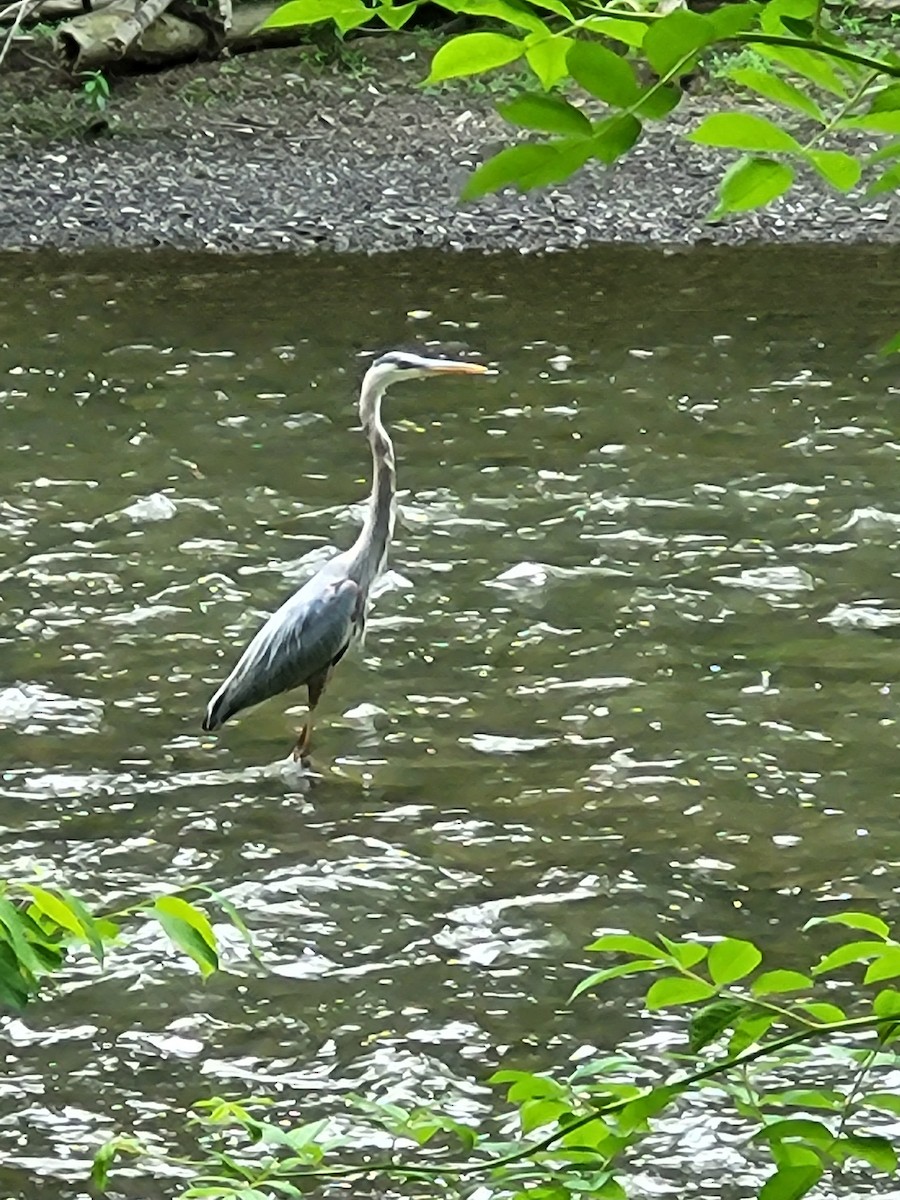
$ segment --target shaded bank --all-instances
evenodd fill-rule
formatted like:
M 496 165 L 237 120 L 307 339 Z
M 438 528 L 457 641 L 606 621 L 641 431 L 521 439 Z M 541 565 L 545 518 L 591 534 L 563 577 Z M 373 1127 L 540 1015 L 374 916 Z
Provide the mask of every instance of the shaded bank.
M 119 83 L 107 118 L 88 118 L 69 93 L 39 86 L 32 71 L 4 80 L 0 141 L 0 248 L 169 247 L 225 251 L 286 250 L 387 251 L 412 248 L 551 250 L 609 241 L 683 245 L 706 241 L 731 244 L 753 241 L 897 243 L 900 207 L 890 195 L 871 203 L 832 192 L 811 174 L 771 207 L 714 225 L 706 221 L 717 179 L 731 156 L 685 143 L 680 136 L 709 106 L 703 97 L 689 97 L 667 123 L 613 168 L 590 167 L 564 186 L 525 196 L 509 191 L 468 206 L 458 203 L 459 190 L 471 169 L 509 140 L 513 132 L 493 111 L 493 97 L 484 86 L 461 86 L 441 94 L 418 89 L 429 53 L 405 39 L 382 38 L 354 44 L 352 63 L 331 70 L 315 63 L 312 54 L 287 49 L 224 64 L 200 63 L 153 77 Z

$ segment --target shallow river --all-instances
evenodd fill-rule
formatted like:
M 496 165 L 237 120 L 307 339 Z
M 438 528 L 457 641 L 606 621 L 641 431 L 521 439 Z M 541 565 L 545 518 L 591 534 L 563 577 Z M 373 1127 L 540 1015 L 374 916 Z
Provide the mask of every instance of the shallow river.
M 0 259 L 0 821 L 4 877 L 45 877 L 106 905 L 199 880 L 223 890 L 247 916 L 269 970 L 256 968 L 225 928 L 228 970 L 205 985 L 148 930 L 100 983 L 89 961 L 75 958 L 58 992 L 1 1025 L 0 1192 L 11 1199 L 84 1196 L 84 1153 L 115 1127 L 176 1132 L 179 1108 L 206 1094 L 284 1091 L 305 1117 L 338 1110 L 345 1092 L 424 1100 L 449 1086 L 463 1108 L 484 1102 L 480 1085 L 505 1051 L 512 1066 L 560 1068 L 582 1047 L 636 1035 L 630 986 L 611 986 L 608 1004 L 566 1001 L 590 957 L 582 949 L 597 928 L 735 934 L 790 948 L 803 921 L 842 900 L 896 911 L 900 508 L 898 370 L 873 354 L 900 322 L 900 274 L 895 253 L 778 249 L 665 256 L 624 248 L 541 260 L 417 256 L 389 259 L 219 261 L 168 256 Z M 385 405 L 398 453 L 401 511 L 391 564 L 362 655 L 342 664 L 320 710 L 315 786 L 282 765 L 298 721 L 293 698 L 269 703 L 211 736 L 198 729 L 205 702 L 260 619 L 331 549 L 352 541 L 368 485 L 368 457 L 353 405 L 366 354 L 395 344 L 477 353 L 500 369 L 497 377 L 398 384 Z M 636 1165 L 644 1195 L 755 1195 L 740 1153 L 716 1143 L 716 1117 L 690 1108 L 655 1164 Z M 144 1199 L 171 1193 L 161 1181 L 141 1185 Z

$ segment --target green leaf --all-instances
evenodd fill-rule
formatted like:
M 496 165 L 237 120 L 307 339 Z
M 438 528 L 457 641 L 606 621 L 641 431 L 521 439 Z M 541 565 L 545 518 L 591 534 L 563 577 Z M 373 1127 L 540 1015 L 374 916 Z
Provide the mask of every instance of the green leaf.
M 872 1004 L 874 1015 L 887 1017 L 896 1015 L 900 1018 L 900 993 L 894 989 L 888 988 L 879 992 Z
M 513 1104 L 525 1104 L 530 1100 L 558 1100 L 563 1104 L 569 1098 L 563 1086 L 553 1079 L 547 1079 L 545 1075 L 528 1075 L 511 1085 L 505 1097 Z
M 636 1068 L 636 1060 L 630 1056 L 613 1054 L 588 1059 L 577 1067 L 569 1078 L 570 1083 L 580 1082 L 598 1077 L 623 1073 L 630 1075 Z
M 156 916 L 173 945 L 196 963 L 204 977 L 217 970 L 219 964 L 215 936 L 204 914 L 178 897 L 165 896 L 159 898 L 154 905 Z
M 601 1078 L 589 1088 L 592 1098 L 600 1097 L 602 1101 L 600 1107 L 604 1106 L 606 1100 L 610 1098 L 621 1100 L 632 1100 L 642 1096 L 643 1092 L 639 1086 L 633 1083 Z M 594 1098 L 594 1103 L 598 1102 Z
M 448 1133 L 459 1139 L 466 1148 L 470 1149 L 474 1146 L 476 1139 L 475 1129 L 456 1121 L 445 1114 L 437 1113 L 427 1109 L 415 1111 L 409 1122 L 408 1128 L 419 1145 L 424 1145 L 438 1132 Z
M 101 927 L 82 902 L 68 891 L 61 890 L 60 895 L 78 920 L 84 932 L 84 936 L 92 953 L 99 964 L 103 967 L 105 951 L 103 933 Z
M 260 1128 L 262 1132 L 261 1142 L 287 1146 L 297 1153 L 313 1145 L 329 1124 L 328 1118 L 315 1121 L 290 1129 L 283 1129 L 278 1126 L 266 1123 L 261 1123 Z
M 591 1193 L 592 1200 L 626 1200 L 627 1196 L 625 1188 L 616 1180 L 611 1176 L 602 1181 L 598 1181 L 592 1188 Z
M 880 356 L 887 356 L 891 354 L 900 352 L 900 331 L 893 337 L 880 347 L 878 352 Z
M 814 39 L 815 35 L 815 27 L 812 21 L 805 19 L 800 19 L 787 16 L 782 17 L 782 24 L 790 33 L 799 38 L 810 40 Z
M 714 30 L 716 40 L 726 40 L 750 29 L 756 25 L 758 16 L 763 6 L 754 2 L 739 4 L 727 4 L 706 15 Z
M 855 941 L 842 945 L 823 957 L 812 969 L 812 975 L 818 975 L 838 970 L 850 964 L 875 959 L 884 951 L 884 943 L 873 941 Z
M 35 918 L 42 916 L 33 904 L 28 910 L 10 902 L 5 896 L 0 895 L 0 948 L 5 947 L 9 954 L 13 970 L 35 977 L 58 968 L 66 953 L 66 941 L 61 939 L 59 927 L 51 921 L 49 931 Z
M 647 28 L 643 23 L 616 18 L 596 17 L 590 17 L 582 21 L 582 27 L 589 31 L 621 42 L 632 47 L 642 47 Z
M 872 196 L 900 189 L 900 163 L 888 169 L 871 184 L 867 189 L 867 195 Z M 900 147 L 898 147 L 898 153 L 900 153 Z
M 900 945 L 883 950 L 879 957 L 874 960 L 867 969 L 864 978 L 866 984 L 897 977 L 900 973 Z
M 8 943 L 0 941 L 0 1002 L 16 1009 L 23 1009 L 38 987 L 37 981 L 33 974 L 23 969 L 20 961 Z
M 528 65 L 547 91 L 568 75 L 567 54 L 573 43 L 573 39 L 563 35 L 544 36 L 532 35 L 525 39 L 525 55 Z
M 488 1081 L 494 1083 L 510 1082 L 511 1084 L 507 1092 L 507 1098 L 510 1102 L 518 1104 L 530 1100 L 544 1100 L 549 1099 L 563 1101 L 568 1100 L 568 1093 L 562 1085 L 551 1078 L 526 1072 L 508 1071 L 498 1071 Z
M 182 898 L 176 895 L 164 895 L 155 901 L 154 908 L 158 915 L 165 914 L 180 920 L 184 922 L 196 930 L 209 949 L 215 953 L 217 949 L 217 939 L 208 918 L 202 911 Z
M 664 964 L 670 961 L 670 956 L 660 947 L 642 938 L 628 934 L 607 934 L 589 944 L 586 949 L 593 952 L 624 953 L 635 955 L 645 959 L 655 959 L 659 964 Z
M 831 1151 L 843 1160 L 850 1158 L 861 1159 L 877 1169 L 892 1174 L 897 1168 L 897 1155 L 889 1140 L 885 1137 L 854 1134 L 844 1135 L 834 1141 Z
M 868 155 L 865 160 L 867 166 L 898 157 L 900 157 L 900 139 L 886 144 L 882 146 L 877 150 Z
M 624 1106 L 617 1114 L 617 1128 L 621 1133 L 630 1134 L 639 1129 L 646 1130 L 648 1126 L 648 1120 L 663 1111 L 673 1098 L 682 1094 L 684 1089 L 677 1085 L 663 1085 L 652 1089 L 649 1093 L 638 1097 Z
M 606 164 L 612 163 L 632 148 L 640 136 L 642 129 L 640 122 L 631 114 L 620 114 L 597 123 L 594 127 L 594 135 L 591 141 L 594 156 Z
M 823 924 L 838 924 L 849 928 L 862 930 L 871 933 L 880 938 L 885 939 L 890 935 L 890 927 L 880 918 L 867 913 L 855 912 L 847 912 L 835 913 L 825 917 L 811 918 L 803 927 L 804 932 L 810 929 Z
M 653 983 L 647 993 L 645 1000 L 645 1005 L 648 1011 L 654 1011 L 662 1008 L 694 1003 L 712 997 L 715 993 L 715 988 L 704 981 L 690 979 L 679 976 L 660 979 Z
M 362 11 L 356 7 L 336 15 L 333 22 L 341 36 L 367 23 L 374 15 L 372 9 L 364 7 Z
M 858 1103 L 883 1111 L 889 1112 L 895 1115 L 900 1115 L 900 1093 L 892 1092 L 871 1092 L 860 1097 Z
M 599 1117 L 598 1118 L 563 1135 L 560 1141 L 561 1145 L 569 1148 L 595 1151 L 598 1146 L 610 1136 L 610 1129 Z
M 691 1053 L 697 1053 L 720 1036 L 728 1028 L 734 1023 L 736 1017 L 747 1008 L 742 1003 L 733 1001 L 716 1001 L 693 1014 L 690 1025 L 689 1048 Z
M 810 1164 L 800 1166 L 781 1166 L 766 1181 L 759 1193 L 759 1200 L 798 1200 L 812 1190 L 823 1174 L 823 1166 Z
M 810 1166 L 817 1167 L 823 1163 L 822 1152 L 804 1144 L 799 1141 L 786 1140 L 779 1142 L 773 1142 L 771 1146 L 772 1157 L 777 1166 L 782 1167 Z
M 523 93 L 509 102 L 497 105 L 498 111 L 507 121 L 539 131 L 574 136 L 589 136 L 592 132 L 591 122 L 576 108 L 565 100 L 547 96 Z
M 743 978 L 754 970 L 762 960 L 762 954 L 754 944 L 740 939 L 727 938 L 713 944 L 709 951 L 707 965 L 711 978 L 720 987 Z
M 900 81 L 890 84 L 876 92 L 870 104 L 870 112 L 874 112 L 900 110 Z
M 728 1051 L 732 1057 L 742 1053 L 751 1047 L 759 1043 L 777 1019 L 774 1014 L 763 1013 L 757 1016 L 742 1017 L 735 1025 L 735 1031 L 729 1042 Z
M 831 1111 L 842 1111 L 846 1103 L 846 1096 L 840 1092 L 822 1089 L 814 1090 L 799 1090 L 795 1089 L 782 1092 L 773 1092 L 767 1091 L 765 1099 L 767 1104 L 800 1108 L 816 1108 Z
M 836 128 L 855 128 L 878 132 L 895 134 L 900 133 L 900 110 L 873 112 L 856 117 L 849 117 L 837 122 Z
M 115 1139 L 104 1144 L 96 1151 L 91 1165 L 90 1176 L 92 1182 L 101 1191 L 105 1190 L 108 1180 L 109 1170 L 116 1156 L 116 1146 Z
M 371 14 L 359 0 L 289 0 L 263 21 L 259 28 L 277 28 L 316 23 L 329 20 L 337 21 L 341 18 L 362 14 L 367 18 Z
M 764 1140 L 772 1144 L 789 1139 L 801 1139 L 807 1143 L 827 1149 L 832 1145 L 834 1138 L 832 1131 L 822 1122 L 807 1118 L 786 1118 L 773 1121 L 765 1125 L 753 1136 L 753 1140 Z
M 537 166 L 519 182 L 519 187 L 524 189 L 539 188 L 563 182 L 584 165 L 591 156 L 594 146 L 594 138 L 571 138 L 555 139 L 545 144 L 550 153 L 542 165 Z
M 843 99 L 848 99 L 848 86 L 823 54 L 794 48 L 763 45 L 755 45 L 754 50 L 764 58 L 784 65 L 792 72 L 801 75 L 823 89 Z
M 679 966 L 685 969 L 691 969 L 706 958 L 709 949 L 701 943 L 692 941 L 675 942 L 660 934 L 659 940 Z
M 437 50 L 432 61 L 430 73 L 425 81 L 426 85 L 449 79 L 488 71 L 515 61 L 525 53 L 525 46 L 521 40 L 500 33 L 476 32 L 457 36 Z
M 575 19 L 571 8 L 560 0 L 531 0 L 534 7 L 543 8 L 558 15 L 571 22 Z
M 99 1190 L 105 1190 L 108 1181 L 109 1170 L 117 1158 L 127 1155 L 138 1157 L 145 1153 L 145 1146 L 135 1138 L 119 1135 L 102 1144 L 94 1155 L 90 1173 L 91 1180 Z
M 0 925 L 6 933 L 11 952 L 13 969 L 35 977 L 42 973 L 43 967 L 35 946 L 27 935 L 24 919 L 26 915 L 22 912 L 5 897 L 0 896 Z
M 397 31 L 402 28 L 417 9 L 419 4 L 415 2 L 401 5 L 381 4 L 372 11 L 392 30 Z
M 218 891 L 206 885 L 194 885 L 194 890 L 198 890 L 209 896 L 222 911 L 240 935 L 248 947 L 252 955 L 256 960 L 261 962 L 259 954 L 255 947 L 251 933 L 236 906 L 226 897 Z
M 762 30 L 769 33 L 782 34 L 787 31 L 782 22 L 782 17 L 786 15 L 796 19 L 804 19 L 815 15 L 817 0 L 769 0 L 762 10 L 760 23 Z
M 820 107 L 811 96 L 770 71 L 738 67 L 729 69 L 725 73 L 728 77 L 773 102 L 793 109 L 824 123 L 825 117 Z
M 795 991 L 804 991 L 810 989 L 813 985 L 812 978 L 793 970 L 776 970 L 764 973 L 756 978 L 751 985 L 752 995 L 759 996 L 777 994 Z
M 747 113 L 718 113 L 706 117 L 697 128 L 687 135 L 687 139 L 700 144 L 754 151 L 799 152 L 801 147 L 794 137 L 767 118 Z
M 63 901 L 57 895 L 35 885 L 25 885 L 25 889 L 29 892 L 37 909 L 61 928 L 73 934 L 80 939 L 87 940 L 86 932 L 76 913 Z
M 716 38 L 716 29 L 707 18 L 684 9 L 678 9 L 652 24 L 644 36 L 642 47 L 647 60 L 660 77 L 667 77 L 671 72 L 680 73 L 688 70 L 694 54 Z
M 837 189 L 843 192 L 849 191 L 859 183 L 862 168 L 860 162 L 850 154 L 835 150 L 810 150 L 805 152 L 805 156 L 824 179 Z
M 659 119 L 668 115 L 680 102 L 684 94 L 678 86 L 672 85 L 654 85 L 643 90 L 640 99 L 632 107 L 637 116 L 647 119 Z
M 598 43 L 576 40 L 567 53 L 567 69 L 578 84 L 593 95 L 614 107 L 627 107 L 639 97 L 640 91 L 630 64 L 619 55 Z
M 814 1001 L 812 1002 L 796 1002 L 798 1007 L 819 1022 L 829 1024 L 846 1020 L 846 1014 L 841 1008 L 829 1002 Z
M 509 24 L 550 37 L 550 31 L 544 22 L 529 6 L 509 3 L 508 0 L 454 0 L 447 5 L 452 11 L 484 17 L 489 17 L 505 21 Z
M 725 174 L 720 182 L 718 203 L 710 215 L 710 219 L 716 220 L 730 212 L 738 212 L 764 206 L 785 192 L 791 185 L 794 179 L 794 172 L 790 166 L 766 158 L 742 157 Z
M 562 1114 L 570 1112 L 570 1105 L 559 1100 L 541 1099 L 523 1101 L 519 1107 L 519 1120 L 522 1133 L 527 1134 L 535 1130 L 555 1123 Z
M 659 970 L 662 965 L 659 960 L 635 960 L 593 973 L 578 984 L 569 997 L 570 1001 L 587 991 L 596 987 L 610 979 L 617 978 L 636 973 L 652 970 Z

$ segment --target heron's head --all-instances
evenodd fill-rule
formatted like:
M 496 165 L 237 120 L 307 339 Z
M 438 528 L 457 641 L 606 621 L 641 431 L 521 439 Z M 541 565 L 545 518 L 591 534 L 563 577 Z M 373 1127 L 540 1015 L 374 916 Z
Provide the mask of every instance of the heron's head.
M 380 391 L 398 381 L 436 376 L 458 374 L 476 375 L 494 374 L 489 368 L 478 362 L 438 358 L 431 358 L 410 352 L 394 350 L 382 355 L 373 362 L 367 372 L 367 381 L 375 388 Z

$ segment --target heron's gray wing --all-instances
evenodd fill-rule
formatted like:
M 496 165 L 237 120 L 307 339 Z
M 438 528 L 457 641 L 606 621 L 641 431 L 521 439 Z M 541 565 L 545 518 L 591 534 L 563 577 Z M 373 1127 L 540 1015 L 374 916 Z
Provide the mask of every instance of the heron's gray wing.
M 355 629 L 361 626 L 364 610 L 362 593 L 354 580 L 346 578 L 330 580 L 317 575 L 275 612 L 254 637 L 231 674 L 209 703 L 203 725 L 206 730 L 217 729 L 231 716 L 266 699 L 307 683 L 311 677 L 326 669 L 344 654 L 349 645 Z

